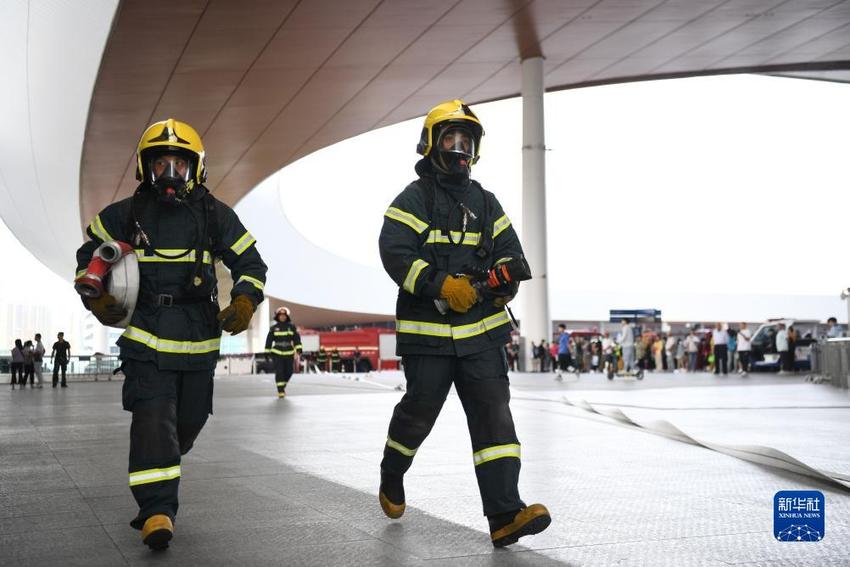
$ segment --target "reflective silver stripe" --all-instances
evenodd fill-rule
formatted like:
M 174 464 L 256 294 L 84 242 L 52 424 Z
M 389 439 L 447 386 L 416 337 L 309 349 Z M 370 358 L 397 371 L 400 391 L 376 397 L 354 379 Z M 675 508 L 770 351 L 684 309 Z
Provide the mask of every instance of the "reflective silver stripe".
M 403 284 L 403 289 L 412 294 L 414 293 L 415 285 L 417 279 L 422 270 L 430 264 L 422 259 L 416 259 L 411 265 Z
M 194 263 L 196 259 L 196 251 L 185 249 L 154 249 L 155 252 L 170 257 L 164 257 L 155 255 L 146 257 L 144 249 L 135 249 L 134 251 L 140 263 L 151 263 L 155 262 L 172 263 Z M 209 251 L 203 251 L 203 263 L 208 264 L 212 264 L 212 257 Z
M 235 254 L 240 255 L 252 245 L 257 241 L 250 233 L 246 231 L 246 233 L 239 238 L 230 248 Z
M 480 240 L 480 233 L 473 233 L 469 232 L 464 235 L 459 231 L 450 231 L 451 235 L 451 241 L 448 235 L 443 234 L 441 230 L 431 230 L 425 244 L 450 244 L 460 242 L 462 237 L 463 237 L 461 244 L 475 246 L 479 244 Z
M 509 261 L 513 259 L 512 257 L 503 257 L 505 258 L 501 258 L 494 263 L 494 265 L 498 265 Z
M 493 235 L 494 239 L 497 236 L 511 225 L 511 222 L 507 216 L 508 215 L 504 215 L 500 218 L 494 222 Z
M 290 336 L 294 334 L 293 331 L 289 330 L 291 331 L 274 331 L 274 336 Z
M 396 328 L 397 332 L 442 337 L 452 337 L 451 325 L 436 323 L 402 320 L 396 320 Z
M 295 351 L 293 350 L 281 350 L 274 348 L 268 350 L 268 352 L 284 356 L 291 355 L 293 355 Z
M 385 214 L 386 217 L 402 223 L 410 227 L 415 231 L 420 234 L 428 228 L 428 224 L 409 213 L 395 207 L 389 207 Z
M 388 437 L 387 440 L 387 446 L 396 450 L 406 456 L 411 457 L 415 455 L 418 449 L 410 449 Z
M 475 466 L 494 460 L 502 458 L 511 457 L 519 458 L 521 457 L 519 444 L 507 444 L 487 448 L 474 453 L 473 458 Z
M 220 337 L 203 341 L 178 341 L 160 338 L 148 332 L 136 327 L 128 326 L 121 337 L 138 342 L 158 352 L 178 354 L 203 354 L 218 351 L 220 344 Z
M 510 320 L 505 310 L 501 312 L 483 319 L 480 321 L 472 324 L 457 326 L 451 328 L 452 337 L 456 340 L 470 338 L 481 334 L 488 330 L 495 328 L 510 322 Z
M 276 386 L 283 386 L 287 385 L 288 382 L 286 381 L 282 381 L 280 382 L 276 382 Z
M 94 235 L 101 240 L 105 242 L 114 240 L 112 236 L 108 232 L 105 228 L 99 215 L 99 213 L 90 224 L 89 227 Z
M 134 486 L 151 483 L 172 480 L 181 476 L 181 470 L 180 465 L 159 469 L 151 469 L 129 473 L 129 486 Z
M 242 275 L 236 282 L 237 286 L 241 282 L 245 281 L 250 283 L 254 285 L 260 291 L 264 290 L 264 283 L 260 280 L 246 275 Z

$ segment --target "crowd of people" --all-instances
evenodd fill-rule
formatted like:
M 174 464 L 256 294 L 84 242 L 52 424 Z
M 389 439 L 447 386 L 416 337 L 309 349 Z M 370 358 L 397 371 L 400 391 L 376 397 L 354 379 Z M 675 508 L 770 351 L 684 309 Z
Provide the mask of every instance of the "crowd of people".
M 567 331 L 565 324 L 559 325 L 559 332 L 550 343 L 545 340 L 531 343 L 533 372 L 595 372 L 605 370 L 606 364 L 613 364 L 616 371 L 642 370 L 646 371 L 687 372 L 705 371 L 720 375 L 735 373 L 746 375 L 751 369 L 751 356 L 753 333 L 745 322 L 735 325 L 717 323 L 711 328 L 692 328 L 682 335 L 648 330 L 637 331 L 633 324 L 623 321 L 619 332 L 614 337 L 607 331 Z M 769 338 L 778 354 L 780 374 L 795 372 L 795 350 L 800 337 L 793 324 L 780 323 L 776 324 L 776 333 Z M 512 343 L 507 346 L 508 361 L 512 370 L 518 370 L 519 344 Z M 827 321 L 828 330 L 827 338 L 842 336 L 842 330 L 833 317 Z
M 30 388 L 43 389 L 43 367 L 46 350 L 42 342 L 42 337 L 40 333 L 35 333 L 33 340 L 23 341 L 17 338 L 11 352 L 10 374 L 12 390 L 17 386 L 23 390 L 29 382 Z M 61 388 L 67 387 L 66 373 L 70 355 L 71 344 L 64 340 L 64 332 L 58 332 L 57 340 L 53 345 L 50 357 L 53 364 L 53 376 L 52 385 L 55 389 L 60 383 L 60 372 L 61 374 Z

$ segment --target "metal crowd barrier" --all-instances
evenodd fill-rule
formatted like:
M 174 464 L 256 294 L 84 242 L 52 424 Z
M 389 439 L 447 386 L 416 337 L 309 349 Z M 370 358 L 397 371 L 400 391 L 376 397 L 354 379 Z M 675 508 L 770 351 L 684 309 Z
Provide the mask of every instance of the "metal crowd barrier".
M 112 374 L 120 364 L 117 355 L 99 355 L 75 355 L 71 356 L 66 368 L 66 378 L 68 382 L 91 381 L 110 381 L 114 379 L 123 380 L 123 375 L 119 374 L 116 376 Z M 0 383 L 7 384 L 11 381 L 11 375 L 9 367 L 10 357 L 6 356 L 0 360 Z M 49 385 L 52 380 L 53 364 L 48 354 L 42 362 L 42 370 L 44 382 Z
M 833 386 L 843 389 L 848 389 L 850 382 L 850 338 L 836 338 L 818 342 L 812 345 L 811 358 L 812 374 L 822 381 L 830 382 Z

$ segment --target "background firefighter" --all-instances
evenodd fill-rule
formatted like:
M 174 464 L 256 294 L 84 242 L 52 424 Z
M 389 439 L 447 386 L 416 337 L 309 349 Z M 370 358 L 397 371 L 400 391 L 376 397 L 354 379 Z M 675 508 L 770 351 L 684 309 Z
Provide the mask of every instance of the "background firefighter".
M 287 307 L 279 307 L 275 313 L 275 323 L 271 326 L 266 339 L 265 347 L 266 355 L 272 357 L 274 365 L 276 386 L 279 399 L 286 396 L 285 390 L 293 374 L 296 355 L 301 353 L 302 349 L 301 339 L 294 324 L 291 322 L 290 311 Z
M 199 134 L 187 124 L 171 119 L 153 124 L 143 133 L 137 148 L 137 179 L 141 182 L 132 197 L 111 204 L 95 216 L 87 230 L 90 239 L 77 251 L 77 274 L 84 270 L 102 242 L 115 240 L 131 243 L 138 258 L 140 283 L 136 308 L 118 343 L 124 376 L 123 408 L 133 414 L 130 434 L 129 483 L 140 510 L 130 526 L 142 530 L 142 541 L 153 549 L 166 547 L 173 534 L 173 521 L 178 509 L 178 489 L 181 473 L 181 457 L 191 449 L 212 410 L 213 378 L 223 328 L 233 334 L 246 330 L 256 306 L 263 301 L 266 268 L 251 236 L 232 209 L 214 198 L 203 184 L 206 178 L 205 154 Z M 84 303 L 103 324 L 116 325 L 127 313 L 109 293 L 95 299 L 85 298 Z M 230 306 L 219 312 L 214 261 L 220 259 L 230 270 L 234 280 Z
M 509 406 L 508 371 L 504 345 L 510 342 L 511 324 L 504 305 L 514 297 L 519 284 L 479 294 L 462 274 L 486 270 L 523 254 L 519 239 L 496 197 L 469 178 L 471 166 L 478 160 L 483 127 L 474 113 L 459 99 L 437 105 L 427 114 L 417 151 L 424 156 L 415 166 L 419 178 L 398 195 L 386 212 L 379 242 L 382 263 L 399 288 L 396 311 L 397 353 L 403 360 L 407 391 L 393 412 L 381 467 L 380 503 L 387 517 L 400 518 L 405 508 L 403 477 L 419 447 L 430 432 L 453 382 L 467 417 L 475 468 L 484 514 L 488 517 L 493 545 L 499 547 L 516 542 L 519 537 L 543 531 L 551 522 L 547 509 L 538 503 L 527 507 L 519 497 L 520 448 Z

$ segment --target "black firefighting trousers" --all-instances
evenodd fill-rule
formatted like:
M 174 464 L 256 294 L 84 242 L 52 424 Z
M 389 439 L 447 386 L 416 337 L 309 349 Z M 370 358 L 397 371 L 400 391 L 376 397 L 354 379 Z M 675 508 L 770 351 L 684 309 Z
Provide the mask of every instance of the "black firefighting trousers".
M 158 369 L 155 363 L 124 359 L 122 367 L 125 378 L 123 389 L 123 408 L 133 413 L 130 436 L 129 475 L 131 491 L 140 508 L 138 515 L 130 524 L 140 530 L 148 516 L 165 513 L 173 519 L 177 514 L 181 456 L 189 451 L 212 411 L 213 381 L 214 370 L 190 371 L 168 371 Z
M 284 393 L 293 373 L 294 363 L 294 357 L 292 356 L 273 355 L 276 384 L 278 394 Z
M 382 472 L 402 476 L 411 466 L 414 455 L 431 430 L 453 383 L 465 411 L 472 445 L 473 460 L 485 516 L 490 516 L 520 509 L 525 506 L 518 494 L 518 480 L 520 469 L 520 450 L 509 405 L 510 398 L 507 362 L 503 347 L 464 357 L 417 355 L 404 355 L 403 360 L 407 390 L 401 401 L 396 405 L 389 427 L 388 438 L 381 466 Z

